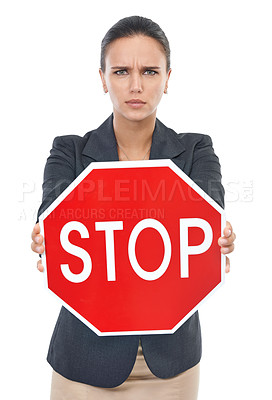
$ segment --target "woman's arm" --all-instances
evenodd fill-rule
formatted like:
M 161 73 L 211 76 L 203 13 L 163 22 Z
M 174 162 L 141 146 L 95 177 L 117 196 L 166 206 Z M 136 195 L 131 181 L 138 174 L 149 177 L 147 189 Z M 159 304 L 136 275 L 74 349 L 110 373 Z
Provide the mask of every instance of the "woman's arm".
M 195 182 L 215 201 L 224 209 L 224 199 L 225 191 L 223 186 L 221 182 L 222 177 L 221 172 L 221 167 L 219 161 L 219 159 L 215 153 L 213 147 L 212 138 L 208 135 L 198 135 L 200 136 L 193 150 L 193 155 L 191 169 L 189 173 L 189 177 Z
M 224 209 L 224 196 L 225 192 L 221 180 L 222 179 L 221 172 L 221 167 L 218 158 L 214 152 L 212 140 L 209 135 L 202 135 L 201 139 L 195 146 L 191 170 L 189 176 L 214 200 Z M 217 240 L 222 254 L 230 254 L 234 249 L 234 243 L 236 236 L 230 223 L 227 220 L 223 233 L 225 234 Z M 226 257 L 226 273 L 230 272 L 230 261 L 228 257 Z
M 44 253 L 43 237 L 40 233 L 40 226 L 38 222 L 38 218 L 63 191 L 76 178 L 75 173 L 75 156 L 73 149 L 63 137 L 59 136 L 54 139 L 52 148 L 50 152 L 50 155 L 47 160 L 44 171 L 43 188 L 43 193 L 42 202 L 38 210 L 37 221 L 33 229 L 31 236 L 32 239 L 31 248 L 35 253 L 40 254 Z M 40 258 L 37 263 L 38 270 L 42 272 L 44 269 Z
M 75 155 L 70 143 L 65 137 L 58 136 L 54 139 L 52 148 L 50 152 L 50 155 L 47 159 L 44 171 L 43 184 L 42 186 L 43 190 L 42 204 L 40 206 L 38 212 L 38 218 L 49 206 L 69 185 L 76 177 L 75 170 Z

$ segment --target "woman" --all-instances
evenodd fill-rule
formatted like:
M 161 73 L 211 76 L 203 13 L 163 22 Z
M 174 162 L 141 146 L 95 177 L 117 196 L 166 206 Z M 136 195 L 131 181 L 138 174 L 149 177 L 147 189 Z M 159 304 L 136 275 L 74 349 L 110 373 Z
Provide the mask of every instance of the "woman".
M 99 71 L 105 93 L 109 93 L 113 106 L 113 114 L 97 129 L 88 133 L 83 137 L 71 135 L 55 138 L 51 152 L 45 167 L 43 189 L 43 201 L 38 213 L 40 215 L 49 205 L 75 178 L 90 162 L 120 160 L 140 160 L 160 158 L 170 158 L 220 205 L 224 207 L 224 190 L 221 184 L 220 165 L 212 147 L 210 136 L 198 134 L 178 134 L 161 123 L 156 117 L 157 107 L 163 94 L 167 92 L 169 78 L 171 73 L 169 43 L 164 33 L 156 23 L 143 17 L 134 16 L 120 20 L 109 30 L 102 41 L 101 52 L 101 67 Z M 183 399 L 190 400 L 197 399 L 199 372 L 199 363 L 201 356 L 201 336 L 198 312 L 194 313 L 174 334 L 160 335 L 142 335 L 99 337 L 68 311 L 62 307 L 51 341 L 47 359 L 53 368 L 51 399 L 108 399 L 115 395 L 118 400 L 136 398 L 151 399 Z M 222 254 L 233 252 L 235 236 L 229 223 L 226 224 L 223 237 L 218 240 Z M 44 251 L 43 240 L 37 223 L 32 232 L 32 250 L 40 254 Z M 43 268 L 39 260 L 38 268 L 41 272 Z M 225 271 L 229 272 L 229 259 Z

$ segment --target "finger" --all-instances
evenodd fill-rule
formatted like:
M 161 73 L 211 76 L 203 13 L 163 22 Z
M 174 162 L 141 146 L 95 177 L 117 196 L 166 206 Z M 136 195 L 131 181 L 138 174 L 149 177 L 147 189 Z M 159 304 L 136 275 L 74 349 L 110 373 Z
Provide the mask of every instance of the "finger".
M 42 260 L 38 260 L 37 264 L 37 268 L 40 272 L 44 272 L 44 268 L 42 264 Z
M 41 234 L 37 234 L 34 238 L 33 241 L 38 244 L 42 244 L 43 242 L 43 236 Z
M 31 244 L 31 248 L 33 252 L 40 254 L 42 254 L 44 252 L 44 248 L 43 244 L 39 245 L 37 243 L 33 242 Z
M 229 221 L 226 221 L 226 226 L 223 231 L 223 233 L 225 237 L 230 237 L 232 233 L 233 230 L 231 225 Z
M 233 252 L 234 248 L 234 244 L 233 244 L 229 246 L 221 247 L 221 249 L 220 250 L 222 254 L 231 254 L 229 253 Z
M 227 237 L 223 236 L 218 239 L 218 244 L 221 246 L 230 246 L 234 242 L 236 238 L 236 234 L 234 232 L 230 235 L 232 236 Z
M 228 273 L 230 272 L 230 261 L 228 257 L 226 257 L 226 261 L 225 272 Z
M 36 223 L 31 234 L 31 237 L 33 241 L 35 237 L 37 234 L 40 234 L 40 227 L 39 223 Z

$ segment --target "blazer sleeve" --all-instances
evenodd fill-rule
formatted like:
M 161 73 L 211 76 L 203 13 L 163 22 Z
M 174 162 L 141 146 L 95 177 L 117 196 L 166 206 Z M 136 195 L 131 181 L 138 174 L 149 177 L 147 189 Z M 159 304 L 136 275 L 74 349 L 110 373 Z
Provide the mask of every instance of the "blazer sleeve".
M 193 180 L 215 201 L 224 209 L 224 199 L 225 191 L 223 186 L 221 182 L 222 177 L 221 172 L 221 167 L 217 156 L 214 151 L 213 146 L 212 140 L 210 136 L 202 134 L 201 136 L 201 140 L 198 141 L 194 149 L 189 177 Z
M 38 222 L 39 217 L 47 208 L 69 185 L 76 177 L 75 170 L 75 153 L 72 147 L 68 143 L 62 136 L 59 136 L 54 139 L 52 148 L 44 169 L 43 183 L 42 187 L 43 191 L 42 202 L 38 210 L 37 221 Z

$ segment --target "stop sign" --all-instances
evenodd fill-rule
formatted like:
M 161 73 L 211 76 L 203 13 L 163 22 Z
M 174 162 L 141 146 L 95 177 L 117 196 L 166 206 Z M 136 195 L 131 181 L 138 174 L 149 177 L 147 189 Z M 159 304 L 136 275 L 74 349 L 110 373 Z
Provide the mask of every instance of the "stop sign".
M 162 160 L 97 162 L 90 164 L 48 208 L 39 218 L 45 243 L 45 252 L 42 256 L 48 288 L 62 300 L 64 306 L 99 335 L 114 335 L 172 333 L 196 311 L 202 301 L 223 283 L 226 256 L 221 254 L 218 242 L 225 224 L 224 210 L 213 200 L 169 159 Z

